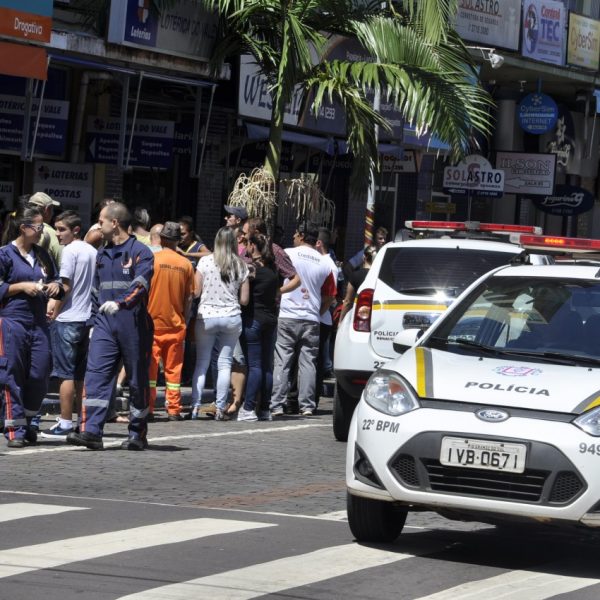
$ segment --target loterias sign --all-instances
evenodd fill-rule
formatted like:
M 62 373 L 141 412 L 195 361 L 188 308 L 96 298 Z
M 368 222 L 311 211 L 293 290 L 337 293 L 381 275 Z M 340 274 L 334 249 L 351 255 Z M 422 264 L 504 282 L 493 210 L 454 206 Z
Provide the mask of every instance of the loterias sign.
M 577 215 L 592 209 L 594 205 L 595 199 L 594 195 L 581 187 L 563 184 L 555 185 L 555 192 L 551 195 L 546 196 L 542 198 L 534 198 L 533 201 L 536 207 L 548 214 L 563 216 L 570 216 Z

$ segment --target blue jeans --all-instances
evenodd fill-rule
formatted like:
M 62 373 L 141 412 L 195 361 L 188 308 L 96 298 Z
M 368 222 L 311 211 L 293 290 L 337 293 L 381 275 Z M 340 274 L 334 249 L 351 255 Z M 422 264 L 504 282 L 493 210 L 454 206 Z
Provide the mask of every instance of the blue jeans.
M 212 347 L 217 347 L 218 357 L 217 363 L 218 373 L 216 385 L 216 406 L 223 411 L 226 407 L 230 383 L 233 350 L 242 330 L 240 315 L 229 317 L 197 318 L 195 326 L 196 350 L 196 365 L 194 371 L 192 385 L 192 402 L 194 406 L 200 405 L 205 384 L 206 376 L 211 360 Z
M 259 391 L 261 395 L 261 406 L 268 410 L 273 386 L 273 377 L 272 362 L 275 328 L 275 323 L 262 323 L 254 320 L 244 325 L 242 343 L 248 368 L 244 405 L 244 409 L 252 411 L 256 408 L 256 399 Z
M 53 370 L 51 376 L 66 380 L 84 381 L 89 343 L 89 335 L 90 327 L 84 322 L 69 322 L 53 321 L 50 326 L 51 345 L 53 356 Z

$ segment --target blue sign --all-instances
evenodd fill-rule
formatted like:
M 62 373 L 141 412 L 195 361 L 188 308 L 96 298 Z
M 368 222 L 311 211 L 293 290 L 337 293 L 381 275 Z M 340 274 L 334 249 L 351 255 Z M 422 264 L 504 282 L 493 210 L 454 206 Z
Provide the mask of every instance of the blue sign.
M 520 103 L 518 109 L 518 118 L 521 128 L 528 133 L 540 135 L 546 133 L 555 127 L 558 117 L 558 107 L 554 100 L 548 95 L 541 93 L 531 93 L 524 98 Z
M 536 207 L 546 213 L 561 216 L 571 216 L 586 212 L 593 208 L 595 201 L 594 195 L 590 192 L 580 187 L 563 184 L 555 185 L 555 190 L 554 194 L 539 198 L 534 198 L 533 201 Z
M 129 166 L 138 167 L 169 168 L 172 164 L 174 140 L 174 123 L 170 121 L 137 120 L 133 137 L 129 159 Z M 96 117 L 89 117 L 86 135 L 86 162 L 110 164 L 118 164 L 118 157 L 120 130 L 120 119 Z M 130 140 L 130 132 L 125 137 L 125 152 L 124 161 L 126 163 Z
M 62 157 L 65 152 L 68 122 L 69 102 L 60 100 L 45 100 L 42 104 L 34 151 L 34 156 L 43 156 Z M 0 152 L 19 155 L 21 151 L 25 119 L 26 97 L 0 94 Z M 30 122 L 30 132 L 29 149 L 31 149 L 39 105 L 37 98 L 32 104 L 32 116 Z
M 527 0 L 523 5 L 522 50 L 522 56 L 553 64 L 560 65 L 565 65 L 565 54 L 564 43 L 566 28 L 566 18 L 567 10 L 562 1 L 554 0 Z

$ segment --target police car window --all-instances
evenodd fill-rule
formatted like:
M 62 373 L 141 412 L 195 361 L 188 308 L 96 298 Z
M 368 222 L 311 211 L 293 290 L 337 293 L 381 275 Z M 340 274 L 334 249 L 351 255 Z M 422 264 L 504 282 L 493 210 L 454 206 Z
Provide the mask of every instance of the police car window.
M 514 255 L 510 253 L 454 248 L 388 248 L 384 256 L 378 278 L 397 292 L 409 295 L 433 295 L 437 292 L 444 291 L 451 296 L 456 296 L 481 275 L 502 265 L 508 264 Z
M 468 297 L 453 315 L 436 333 L 436 340 L 445 339 L 456 344 L 463 340 L 499 349 L 511 349 L 529 352 L 557 352 L 572 353 L 600 358 L 600 282 L 580 280 L 560 280 L 493 277 L 487 280 L 485 284 Z

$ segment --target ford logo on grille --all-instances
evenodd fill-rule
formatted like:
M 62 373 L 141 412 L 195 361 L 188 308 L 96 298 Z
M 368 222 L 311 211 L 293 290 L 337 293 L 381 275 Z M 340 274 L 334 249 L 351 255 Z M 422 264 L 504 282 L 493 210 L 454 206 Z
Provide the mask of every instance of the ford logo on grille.
M 477 417 L 481 420 L 489 422 L 502 422 L 506 420 L 510 417 L 509 413 L 503 410 L 495 409 L 480 409 L 475 412 Z

